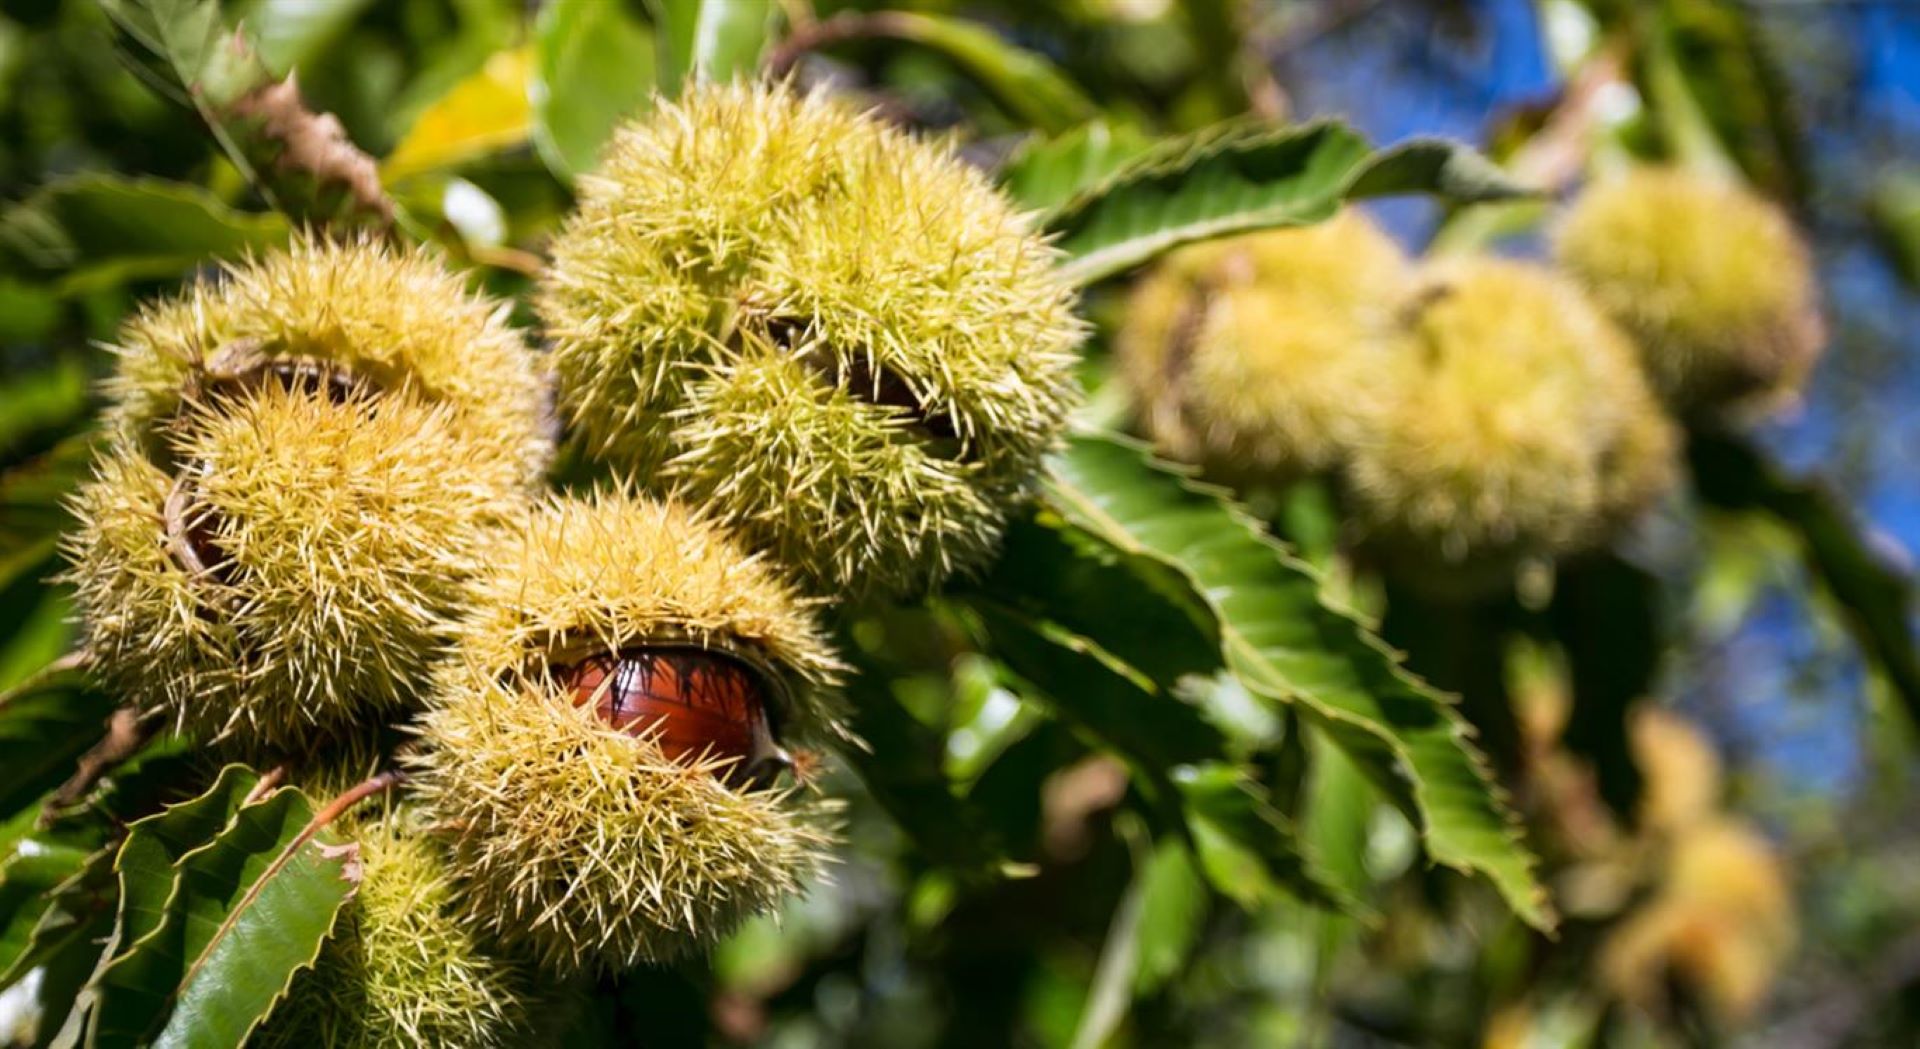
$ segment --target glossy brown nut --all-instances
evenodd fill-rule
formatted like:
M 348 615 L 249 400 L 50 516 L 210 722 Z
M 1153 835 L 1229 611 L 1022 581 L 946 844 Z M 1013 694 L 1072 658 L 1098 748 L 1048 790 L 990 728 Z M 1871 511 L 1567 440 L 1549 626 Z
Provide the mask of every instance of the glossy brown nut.
M 651 735 L 669 760 L 684 761 L 712 758 L 733 760 L 722 775 L 731 784 L 766 785 L 791 763 L 774 741 L 766 710 L 766 689 L 760 676 L 746 664 L 722 654 L 694 647 L 634 648 L 592 656 L 563 670 L 560 679 L 571 690 L 576 707 L 590 704 L 602 722 L 634 736 Z

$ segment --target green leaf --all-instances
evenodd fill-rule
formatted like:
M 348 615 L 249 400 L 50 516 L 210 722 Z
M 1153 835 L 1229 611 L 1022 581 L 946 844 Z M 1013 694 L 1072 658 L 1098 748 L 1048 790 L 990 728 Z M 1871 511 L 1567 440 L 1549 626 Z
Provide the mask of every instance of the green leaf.
M 1004 662 L 1027 690 L 1043 696 L 1054 713 L 1078 725 L 1137 768 L 1155 779 L 1166 779 L 1178 765 L 1225 759 L 1226 739 L 1194 708 L 1166 693 L 1094 643 L 1055 626 L 1029 621 L 985 601 L 973 606 L 988 638 L 987 650 Z
M 94 686 L 81 660 L 73 659 L 54 664 L 0 697 L 0 817 L 10 816 L 39 799 L 70 776 L 76 759 L 103 736 L 106 721 L 117 705 L 116 700 Z
M 1189 834 L 1202 871 L 1216 891 L 1252 911 L 1290 899 L 1339 911 L 1353 910 L 1357 903 L 1325 879 L 1315 858 L 1285 816 L 1274 807 L 1259 786 L 1237 768 L 1216 764 L 1181 769 L 1175 779 Z
M 1077 434 L 1052 464 L 1045 500 L 1058 513 L 1127 553 L 1153 556 L 1180 573 L 1213 613 L 1226 662 L 1253 693 L 1294 704 L 1324 730 L 1420 826 L 1428 855 L 1442 865 L 1487 876 L 1519 915 L 1538 928 L 1550 928 L 1555 920 L 1509 813 L 1449 700 L 1404 671 L 1393 654 L 1350 613 L 1323 602 L 1318 577 L 1218 491 L 1197 485 L 1171 468 L 1153 462 L 1142 445 L 1116 438 Z
M 32 1029 L 24 1033 L 22 1044 L 37 1047 L 53 1045 L 72 1015 L 90 977 L 95 972 L 112 929 L 112 912 L 110 907 L 100 906 L 79 912 L 78 921 L 63 932 L 39 958 L 40 982 L 34 997 L 34 1007 L 40 1014 Z
M 1005 866 L 1004 853 L 983 812 L 957 795 L 944 773 L 945 737 L 917 721 L 892 691 L 893 675 L 870 660 L 863 660 L 859 647 L 850 641 L 840 647 L 858 671 L 845 687 L 850 709 L 849 728 L 867 745 L 846 748 L 845 756 L 876 801 L 914 841 L 920 852 L 934 862 L 971 876 L 988 877 Z
M 689 80 L 723 81 L 754 74 L 771 33 L 777 6 L 764 0 L 648 0 L 656 23 L 658 86 L 663 94 L 676 97 Z
M 237 258 L 250 249 L 282 245 L 289 237 L 289 226 L 280 215 L 236 212 L 199 187 L 150 179 L 131 179 L 101 174 L 84 174 L 50 184 L 0 215 L 0 261 L 48 276 L 59 276 L 63 291 L 73 293 L 129 280 L 176 277 L 210 261 Z
M 0 864 L 0 987 L 8 986 L 32 967 L 20 963 L 28 955 L 33 932 L 53 903 L 52 892 L 85 867 L 92 850 L 40 835 L 28 835 L 14 845 L 4 864 Z
M 1365 776 L 1341 748 L 1335 745 L 1324 731 L 1312 726 L 1305 726 L 1309 754 L 1308 777 L 1301 812 L 1301 833 L 1320 861 L 1322 873 L 1355 900 L 1366 900 L 1371 896 L 1372 878 L 1364 862 L 1370 826 L 1378 794 Z
M 1264 803 L 1255 787 L 1228 761 L 1224 737 L 1193 706 L 1156 689 L 1152 681 L 1085 639 L 1053 626 L 1034 623 L 984 600 L 973 605 L 988 639 L 987 649 L 1004 662 L 1029 690 L 1037 690 L 1060 717 L 1082 728 L 1136 769 L 1162 814 L 1178 812 L 1196 846 L 1217 856 L 1232 853 L 1239 861 L 1216 887 L 1241 903 L 1269 902 L 1282 892 L 1299 901 L 1339 909 L 1347 902 L 1322 881 L 1283 817 Z
M 251 47 L 236 47 L 217 0 L 102 0 L 102 5 L 119 29 L 160 62 L 166 88 L 180 94 L 180 100 L 209 114 L 265 82 L 269 75 Z
M 533 62 L 532 48 L 524 46 L 495 52 L 480 68 L 422 111 L 408 132 L 381 165 L 381 180 L 389 184 L 419 174 L 451 167 L 527 143 L 534 125 L 530 86 Z
M 283 788 L 262 799 L 245 799 L 214 837 L 160 868 L 150 862 L 206 828 L 253 774 L 230 768 L 216 785 L 211 802 L 189 808 L 191 819 L 184 818 L 179 807 L 134 825 L 121 852 L 123 892 L 151 901 L 164 877 L 170 887 L 156 925 L 135 941 L 123 934 L 119 953 L 98 977 L 99 997 L 92 1035 L 92 1045 L 238 1046 L 266 1015 L 300 969 L 311 964 L 353 886 L 348 866 L 351 853 L 315 824 L 312 805 L 299 790 Z M 176 834 L 179 838 L 133 852 L 135 835 Z M 135 912 L 128 909 L 122 917 L 131 930 Z
M 910 41 L 945 56 L 989 91 L 1013 116 L 1048 134 L 1065 132 L 1100 115 L 1097 105 L 1065 73 L 1043 56 L 1008 43 L 997 34 L 971 21 L 915 12 L 889 11 L 864 17 L 862 24 L 874 35 Z
M 1162 987 L 1185 966 L 1204 928 L 1208 907 L 1207 885 L 1187 845 L 1177 838 L 1167 838 L 1156 843 L 1145 867 L 1136 873 L 1141 885 L 1141 906 L 1133 984 L 1136 996 L 1150 995 Z
M 1898 271 L 1910 287 L 1920 288 L 1920 171 L 1905 169 L 1884 177 L 1875 187 L 1871 201 L 1871 213 L 1879 240 L 1891 257 Z
M 1165 142 L 1067 201 L 1049 216 L 1047 226 L 1070 256 L 1064 267 L 1068 278 L 1084 286 L 1119 274 L 1188 242 L 1265 228 L 1315 223 L 1332 215 L 1343 200 L 1416 192 L 1436 193 L 1464 202 L 1500 199 L 1521 193 L 1496 167 L 1463 145 L 1436 139 L 1416 140 L 1375 152 L 1355 130 L 1333 121 L 1294 126 L 1234 124 Z
M 1146 678 L 1169 702 L 1192 703 L 1205 721 L 1229 739 L 1236 754 L 1250 753 L 1274 741 L 1273 719 L 1266 704 L 1253 701 L 1227 672 L 1211 613 L 1179 572 L 1151 556 L 1127 553 L 1045 509 L 1009 524 L 998 560 L 972 590 L 1039 623 L 1047 623 L 1085 639 L 1107 653 L 1124 654 L 1126 665 Z
M 118 927 L 122 956 L 136 949 L 164 925 L 174 890 L 174 865 L 184 856 L 207 845 L 230 823 L 259 781 L 259 775 L 242 765 L 228 765 L 205 794 L 133 823 L 114 863 L 120 880 Z
M 73 522 L 65 501 L 91 469 L 95 439 L 91 433 L 81 433 L 62 441 L 47 453 L 0 475 L 0 591 L 11 593 L 14 586 L 26 579 L 39 579 L 48 565 L 54 563 L 59 537 Z
M 39 898 L 27 901 L 27 908 L 34 918 L 23 940 L 12 940 L 17 931 L 9 929 L 7 966 L 0 973 L 0 988 L 10 986 L 55 955 L 65 952 L 77 939 L 89 943 L 98 933 L 99 919 L 111 919 L 110 884 L 111 850 L 102 848 L 93 852 L 50 888 L 44 889 Z
M 102 6 L 130 46 L 117 49 L 138 74 L 159 93 L 195 110 L 227 157 L 248 180 L 260 186 L 257 170 L 234 136 L 229 109 L 236 102 L 274 79 L 245 35 L 232 32 L 224 20 L 218 0 L 101 0 Z M 270 200 L 272 191 L 261 187 Z
M 1764 513 L 1779 519 L 1800 537 L 1807 566 L 1828 590 L 1865 657 L 1884 675 L 1914 726 L 1920 726 L 1920 658 L 1914 643 L 1912 579 L 1906 572 L 1894 566 L 1861 531 L 1842 501 L 1822 481 L 1790 479 L 1748 440 L 1731 434 L 1695 432 L 1689 438 L 1690 469 L 1702 499 L 1722 509 Z
M 655 43 L 651 29 L 628 16 L 623 5 L 602 0 L 554 0 L 542 8 L 535 29 L 535 142 L 542 158 L 556 176 L 566 181 L 594 166 L 602 147 L 617 124 L 642 112 L 648 106 L 655 79 Z
M 237 19 L 249 32 L 261 61 L 277 77 L 284 77 L 315 57 L 359 17 L 373 0 L 255 0 L 239 7 Z
M 45 447 L 49 442 L 45 435 L 65 436 L 78 427 L 89 403 L 89 379 L 85 362 L 78 354 L 64 355 L 54 364 L 28 372 L 11 374 L 0 392 L 0 463 L 14 463 L 22 454 Z
M 1151 149 L 1154 142 L 1136 126 L 1103 120 L 1092 121 L 1050 138 L 1039 136 L 1030 137 L 1007 161 L 998 174 L 1003 188 L 1021 205 L 1041 212 L 1061 208 L 1078 194 L 1098 184 Z

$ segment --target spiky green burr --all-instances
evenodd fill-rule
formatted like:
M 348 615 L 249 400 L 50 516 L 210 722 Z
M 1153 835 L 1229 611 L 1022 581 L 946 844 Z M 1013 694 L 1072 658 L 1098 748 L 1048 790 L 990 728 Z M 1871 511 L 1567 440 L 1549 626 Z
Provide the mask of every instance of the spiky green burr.
M 1474 589 L 1505 578 L 1519 558 L 1574 553 L 1604 540 L 1663 493 L 1673 480 L 1675 434 L 1647 386 L 1631 343 L 1573 284 L 1543 267 L 1489 257 L 1436 262 L 1423 274 L 1423 288 L 1404 309 L 1398 344 L 1401 392 L 1353 453 L 1347 474 L 1353 504 L 1378 549 L 1415 579 L 1446 580 Z
M 670 959 L 702 947 L 803 887 L 826 863 L 825 804 L 794 788 L 729 786 L 714 760 L 668 758 L 655 736 L 612 728 L 578 698 L 565 667 L 583 653 L 696 647 L 749 665 L 776 698 L 776 722 L 789 737 L 836 731 L 823 691 L 840 669 L 805 604 L 763 562 L 744 553 L 729 537 L 681 506 L 617 492 L 546 504 L 506 542 L 463 631 L 458 656 L 443 671 L 414 761 L 418 791 L 446 833 L 470 919 L 507 945 L 526 951 L 560 973 L 613 970 Z
M 956 158 L 948 145 L 915 139 L 825 95 L 797 95 L 783 86 L 701 86 L 617 132 L 598 171 L 581 181 L 581 207 L 557 239 L 536 303 L 551 342 L 562 410 L 587 448 L 621 472 L 700 504 L 822 594 L 911 593 L 984 559 L 1059 433 L 1076 392 L 1071 372 L 1082 331 L 1051 248 L 985 177 Z
M 1349 211 L 1318 225 L 1257 233 L 1201 244 L 1177 252 L 1137 284 L 1116 342 L 1122 378 L 1131 390 L 1144 429 L 1166 453 L 1231 480 L 1285 479 L 1335 466 L 1396 393 L 1391 342 L 1398 311 L 1412 287 L 1412 267 L 1398 246 L 1359 212 Z
M 1555 249 L 1558 262 L 1584 284 L 1596 301 L 1637 339 L 1657 388 L 1677 409 L 1686 414 L 1741 413 L 1772 407 L 1797 395 L 1824 345 L 1825 332 L 1809 250 L 1789 217 L 1778 207 L 1735 183 L 1679 168 L 1639 168 L 1593 184 L 1579 196 L 1557 230 Z
M 427 258 L 366 244 L 306 245 L 260 259 L 141 312 L 122 333 L 105 450 L 72 504 L 80 523 L 68 542 L 72 580 L 97 670 L 131 703 L 164 713 L 178 730 L 252 754 L 309 747 L 315 740 L 393 716 L 422 702 L 430 668 L 445 650 L 491 526 L 521 511 L 544 446 L 532 354 L 503 323 L 501 311 L 473 297 Z
M 343 1049 L 408 1046 L 480 1049 L 528 1044 L 543 1004 L 554 995 L 527 961 L 513 959 L 486 942 L 457 906 L 458 890 L 437 847 L 411 808 L 397 807 L 355 824 L 350 833 L 357 855 L 359 882 L 311 968 L 299 974 L 252 1044 L 288 1049 L 314 1045 Z
M 509 305 L 474 292 L 430 250 L 395 248 L 375 239 L 340 242 L 300 237 L 285 251 L 260 256 L 190 285 L 180 295 L 146 305 L 124 326 L 112 347 L 119 365 L 107 382 L 109 428 L 154 444 L 164 428 L 220 382 L 222 369 L 296 361 L 324 365 L 384 393 L 403 392 L 452 409 L 460 427 L 476 445 L 476 454 L 494 455 L 518 464 L 528 484 L 538 479 L 551 457 L 546 406 L 548 391 L 538 360 L 508 321 Z

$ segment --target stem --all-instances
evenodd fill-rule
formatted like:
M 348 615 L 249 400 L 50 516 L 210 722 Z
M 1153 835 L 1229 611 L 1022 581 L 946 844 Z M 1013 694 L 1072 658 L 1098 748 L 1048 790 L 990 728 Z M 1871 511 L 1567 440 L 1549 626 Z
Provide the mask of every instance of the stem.
M 1676 159 L 1686 166 L 1722 177 L 1738 177 L 1738 166 L 1723 144 L 1687 80 L 1675 50 L 1670 19 L 1657 13 L 1650 21 L 1647 48 L 1645 55 L 1647 88 L 1659 128 L 1666 145 Z
M 768 51 L 763 61 L 763 67 L 769 77 L 776 80 L 786 77 L 807 53 L 828 46 L 856 39 L 905 35 L 910 21 L 891 12 L 866 14 L 849 11 L 837 14 L 827 19 L 796 27 L 775 47 Z
M 284 765 L 277 765 L 261 776 L 242 803 L 242 808 L 254 804 L 262 799 L 284 781 L 286 770 Z
M 368 797 L 386 791 L 407 781 L 409 775 L 401 769 L 392 769 L 373 776 L 336 797 L 318 812 L 289 847 L 288 854 L 311 838 L 321 829 Z
M 106 734 L 79 758 L 74 774 L 58 787 L 43 809 L 40 821 L 41 828 L 49 826 L 58 813 L 82 802 L 95 785 L 108 773 L 134 755 L 154 736 L 159 726 L 158 719 L 143 718 L 135 708 L 123 707 L 114 711 L 109 720 Z

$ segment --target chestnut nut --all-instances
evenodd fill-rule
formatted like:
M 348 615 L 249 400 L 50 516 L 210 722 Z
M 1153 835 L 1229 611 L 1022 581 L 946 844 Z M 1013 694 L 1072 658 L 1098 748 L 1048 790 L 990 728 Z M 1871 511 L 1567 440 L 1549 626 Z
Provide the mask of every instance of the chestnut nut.
M 674 761 L 723 760 L 731 762 L 718 775 L 731 786 L 767 787 L 792 764 L 791 756 L 775 742 L 767 711 L 766 686 L 760 675 L 742 660 L 705 648 L 646 646 L 592 655 L 563 669 L 561 679 L 578 707 L 590 704 L 601 721 L 632 736 L 652 735 L 667 758 Z

